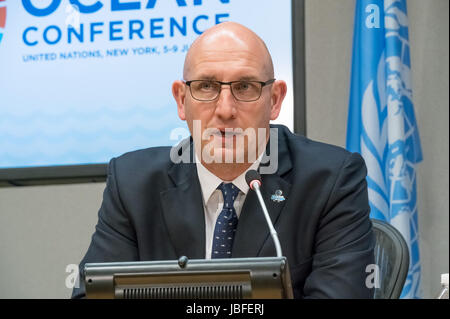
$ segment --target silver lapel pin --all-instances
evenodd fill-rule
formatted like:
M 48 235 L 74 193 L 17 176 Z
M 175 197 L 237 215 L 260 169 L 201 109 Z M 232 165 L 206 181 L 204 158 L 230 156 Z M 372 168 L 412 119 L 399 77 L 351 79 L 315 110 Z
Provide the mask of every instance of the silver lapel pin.
M 282 191 L 281 190 L 277 190 L 276 189 L 275 194 L 271 195 L 271 200 L 275 202 L 281 202 L 285 200 L 285 198 L 282 194 Z

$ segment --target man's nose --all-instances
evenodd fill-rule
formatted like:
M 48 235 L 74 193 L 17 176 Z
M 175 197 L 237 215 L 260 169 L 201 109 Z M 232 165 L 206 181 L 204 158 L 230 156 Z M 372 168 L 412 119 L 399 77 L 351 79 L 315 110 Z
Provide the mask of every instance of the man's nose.
M 217 115 L 225 119 L 228 119 L 234 117 L 236 113 L 236 101 L 231 91 L 231 90 L 230 86 L 224 85 L 222 88 L 216 103 L 216 107 L 215 111 Z

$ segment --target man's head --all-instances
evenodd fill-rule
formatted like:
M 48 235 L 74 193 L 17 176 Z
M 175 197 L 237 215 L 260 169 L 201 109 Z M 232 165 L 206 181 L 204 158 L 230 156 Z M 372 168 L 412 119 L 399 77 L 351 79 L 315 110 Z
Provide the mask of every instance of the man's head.
M 266 129 L 266 137 L 256 142 L 266 144 L 269 133 L 269 121 L 277 118 L 286 92 L 286 85 L 284 81 L 277 81 L 262 86 L 260 97 L 252 101 L 245 101 L 239 100 L 241 88 L 247 89 L 251 84 L 244 81 L 256 81 L 265 82 L 274 78 L 274 71 L 271 57 L 265 44 L 254 32 L 239 24 L 231 22 L 226 22 L 210 28 L 194 41 L 187 54 L 185 60 L 183 75 L 185 81 L 202 80 L 212 80 L 224 82 L 243 81 L 234 87 L 232 93 L 230 85 L 222 85 L 220 93 L 215 99 L 208 101 L 198 99 L 201 90 L 211 90 L 209 84 L 205 82 L 200 83 L 201 87 L 188 86 L 184 81 L 174 81 L 172 91 L 177 102 L 179 118 L 187 122 L 189 128 L 194 137 L 194 120 L 201 120 L 201 134 L 208 129 L 214 128 L 224 132 L 226 128 L 233 129 L 254 130 L 257 137 L 258 128 Z M 231 149 L 225 137 L 211 135 L 209 139 L 201 141 L 201 150 L 215 139 L 214 150 L 215 155 L 220 154 L 225 158 L 227 152 L 236 158 L 236 142 Z M 248 138 L 243 148 L 237 150 L 243 152 L 245 162 L 248 158 L 249 143 L 257 143 Z M 196 142 L 197 155 L 201 154 L 199 148 Z

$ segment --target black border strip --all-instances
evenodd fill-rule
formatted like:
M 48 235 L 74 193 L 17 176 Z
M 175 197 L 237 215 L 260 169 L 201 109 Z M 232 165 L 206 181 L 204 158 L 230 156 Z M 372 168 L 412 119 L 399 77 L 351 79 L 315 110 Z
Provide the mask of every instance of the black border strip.
M 106 180 L 107 168 L 107 164 L 89 164 L 85 165 L 69 165 L 59 166 L 37 167 L 14 168 L 0 169 L 0 187 L 11 186 L 46 185 L 51 184 L 65 184 L 91 182 L 102 182 Z
M 305 65 L 305 0 L 292 0 L 292 33 L 293 67 L 294 105 L 294 132 L 306 136 L 306 89 L 305 72 L 306 74 Z

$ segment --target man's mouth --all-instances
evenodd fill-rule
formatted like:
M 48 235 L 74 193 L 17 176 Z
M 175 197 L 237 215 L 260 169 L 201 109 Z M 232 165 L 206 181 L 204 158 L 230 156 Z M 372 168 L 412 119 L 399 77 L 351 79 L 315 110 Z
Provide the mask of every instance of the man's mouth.
M 240 132 L 235 132 L 234 129 L 230 128 L 227 129 L 223 128 L 216 128 L 218 129 L 214 129 L 214 131 L 211 137 L 221 144 L 223 146 L 221 147 L 226 147 L 227 143 L 233 143 L 229 145 L 231 146 L 236 144 L 236 140 L 239 135 L 242 135 L 238 133 Z
M 219 128 L 217 133 L 216 131 L 216 134 L 219 135 L 219 132 L 222 137 L 231 137 L 235 136 L 240 135 L 240 133 L 235 131 L 235 129 L 231 128 Z
M 220 136 L 222 139 L 222 141 L 233 139 L 234 142 L 239 134 L 230 130 L 231 131 L 220 130 Z

